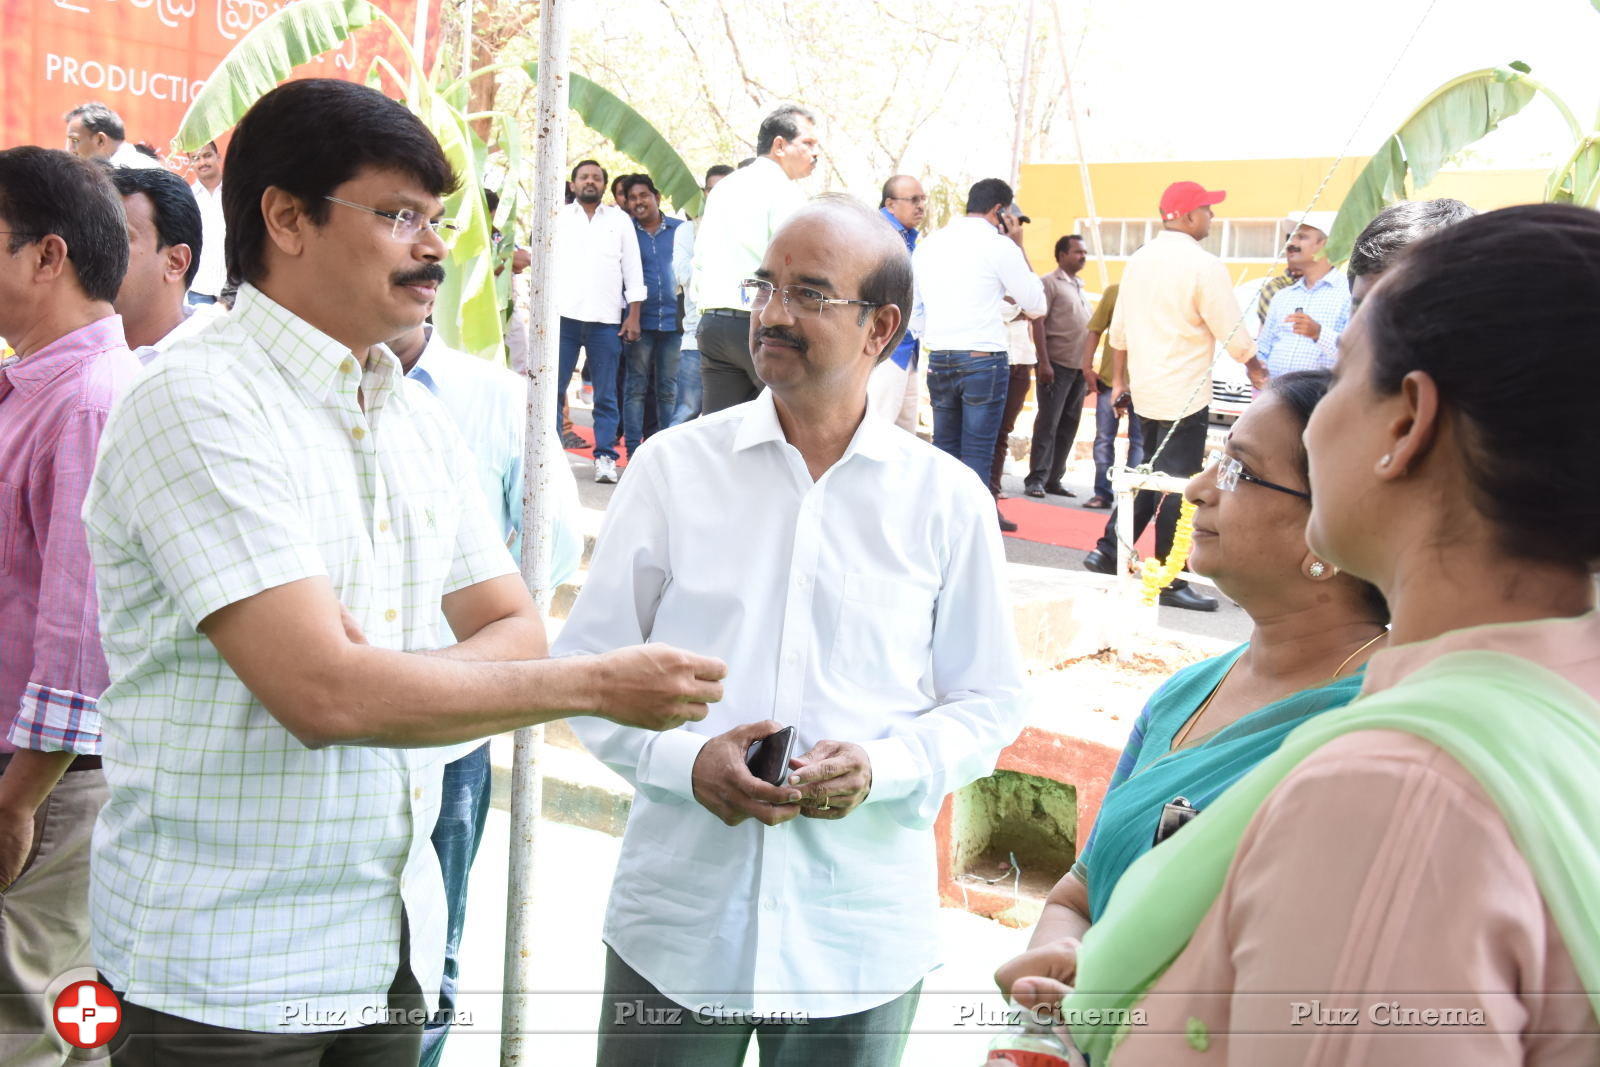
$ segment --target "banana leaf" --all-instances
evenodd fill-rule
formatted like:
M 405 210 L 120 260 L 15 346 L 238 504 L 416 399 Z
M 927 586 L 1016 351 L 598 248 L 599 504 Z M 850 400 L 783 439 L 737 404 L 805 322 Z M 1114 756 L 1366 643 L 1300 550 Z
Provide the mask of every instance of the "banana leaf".
M 438 140 L 461 181 L 458 190 L 445 199 L 445 217 L 459 228 L 445 265 L 446 276 L 437 293 L 433 320 L 442 340 L 451 347 L 493 361 L 504 362 L 502 320 L 494 270 L 494 257 L 486 206 L 482 191 L 483 146 L 471 131 L 463 115 L 430 87 L 413 106 Z
M 255 102 L 289 76 L 295 68 L 342 44 L 349 36 L 376 22 L 386 22 L 403 46 L 404 35 L 387 15 L 367 0 L 301 0 L 285 5 L 255 27 L 231 49 L 205 82 L 186 113 L 174 140 L 180 152 L 193 152 L 233 126 Z
M 1551 175 L 1547 187 L 1547 199 L 1553 202 L 1574 204 L 1593 208 L 1600 191 L 1600 134 L 1592 133 L 1581 139 L 1570 158 Z
M 667 139 L 636 111 L 609 91 L 581 75 L 571 73 L 569 84 L 569 106 L 579 114 L 587 126 L 611 141 L 618 150 L 641 165 L 652 178 L 664 197 L 681 211 L 696 215 L 702 210 L 704 196 L 697 179 Z M 536 80 L 538 63 L 532 62 L 523 67 L 530 78 Z
M 1497 128 L 1502 121 L 1523 109 L 1540 91 L 1545 93 L 1572 119 L 1564 104 L 1522 71 L 1505 67 L 1475 71 L 1456 78 L 1434 91 L 1376 151 L 1345 198 L 1337 216 L 1326 250 L 1330 261 L 1344 263 L 1361 231 L 1382 209 L 1406 196 L 1408 178 L 1413 189 L 1426 185 L 1451 157 Z

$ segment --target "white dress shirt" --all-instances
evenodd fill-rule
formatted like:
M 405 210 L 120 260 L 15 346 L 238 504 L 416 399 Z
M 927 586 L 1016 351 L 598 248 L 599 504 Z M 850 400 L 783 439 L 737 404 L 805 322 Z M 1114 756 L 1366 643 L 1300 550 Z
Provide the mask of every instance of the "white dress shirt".
M 1127 351 L 1127 381 L 1134 411 L 1143 418 L 1174 422 L 1209 406 L 1212 393 L 1212 368 L 1217 344 L 1224 344 L 1234 359 L 1246 363 L 1255 353 L 1255 344 L 1244 322 L 1226 266 L 1188 234 L 1165 229 L 1128 258 L 1108 334 L 1109 346 Z
M 215 191 L 208 190 L 197 180 L 189 185 L 200 210 L 202 225 L 202 245 L 198 268 L 191 287 L 192 292 L 215 297 L 219 295 L 227 283 L 224 252 L 226 224 L 221 202 L 222 188 L 220 182 Z
M 701 315 L 700 310 L 693 297 L 690 282 L 692 275 L 691 267 L 696 233 L 696 222 L 691 219 L 679 226 L 675 235 L 672 262 L 675 280 L 683 295 L 682 348 L 692 350 L 698 349 L 697 330 Z
M 999 352 L 1008 350 L 1008 332 L 1001 310 L 1008 295 L 1030 318 L 1045 314 L 1046 304 L 1043 285 L 1029 265 L 1020 247 L 981 218 L 962 216 L 920 241 L 912 255 L 915 293 L 911 330 L 919 336 L 922 351 L 972 351 Z
M 204 304 L 189 304 L 186 300 L 182 306 L 183 320 L 168 333 L 153 343 L 133 350 L 134 355 L 144 364 L 148 364 L 168 349 L 203 329 L 215 318 L 227 314 L 227 308 L 220 303 Z
M 213 612 L 263 591 L 305 578 L 325 577 L 373 646 L 414 652 L 450 643 L 438 632 L 442 595 L 516 571 L 479 495 L 473 459 L 444 409 L 421 386 L 406 386 L 392 353 L 360 364 L 345 347 L 246 284 L 234 308 L 142 370 L 108 419 L 83 514 L 95 567 L 102 639 L 112 681 L 99 700 L 108 798 L 94 829 L 89 905 L 92 957 L 115 987 L 144 1007 L 215 1026 L 278 1034 L 337 1029 L 383 1008 L 399 962 L 402 908 L 410 924 L 410 966 L 431 1012 L 439 990 L 445 939 L 445 896 L 432 834 L 439 813 L 444 749 L 337 745 L 310 750 L 259 702 L 198 627 Z
M 559 316 L 585 322 L 620 324 L 625 305 L 646 300 L 647 291 L 632 217 L 615 206 L 600 204 L 591 217 L 576 200 L 557 211 L 555 234 L 556 302 Z
M 139 151 L 131 141 L 124 140 L 107 160 L 110 164 L 137 169 L 165 169 L 161 162 Z
M 746 309 L 740 286 L 757 270 L 774 233 L 806 200 L 805 192 L 772 160 L 764 155 L 748 166 L 721 179 L 708 196 L 695 241 L 692 263 L 692 293 L 700 309 Z
M 1006 597 L 1005 561 L 988 493 L 961 463 L 881 419 L 864 418 L 844 456 L 816 482 L 781 428 L 770 391 L 752 401 L 662 432 L 645 443 L 613 498 L 583 592 L 552 651 L 560 656 L 659 640 L 727 661 L 724 697 L 702 721 L 654 734 L 587 717 L 571 721 L 588 748 L 637 787 L 611 896 L 603 937 L 628 964 L 675 1002 L 717 1014 L 798 1011 L 831 1018 L 881 1005 L 911 989 L 937 961 L 934 822 L 945 795 L 988 773 L 1022 726 L 1022 671 Z M 861 744 L 870 757 L 873 785 L 866 802 L 839 822 L 800 817 L 771 829 L 752 819 L 730 828 L 693 799 L 690 770 L 707 738 L 767 717 L 798 729 L 797 755 L 824 738 Z

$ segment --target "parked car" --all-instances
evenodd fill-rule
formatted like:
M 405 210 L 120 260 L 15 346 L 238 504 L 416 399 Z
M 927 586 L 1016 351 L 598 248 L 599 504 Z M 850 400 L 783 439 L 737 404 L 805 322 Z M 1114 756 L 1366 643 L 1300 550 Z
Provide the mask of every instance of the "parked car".
M 1234 359 L 1221 344 L 1215 350 L 1212 372 L 1212 396 L 1209 421 L 1211 425 L 1231 426 L 1249 405 L 1254 394 L 1245 366 Z M 1242 320 L 1240 328 L 1247 331 L 1252 339 L 1256 337 L 1259 325 L 1255 310 L 1264 279 L 1257 278 L 1235 286 L 1234 292 Z

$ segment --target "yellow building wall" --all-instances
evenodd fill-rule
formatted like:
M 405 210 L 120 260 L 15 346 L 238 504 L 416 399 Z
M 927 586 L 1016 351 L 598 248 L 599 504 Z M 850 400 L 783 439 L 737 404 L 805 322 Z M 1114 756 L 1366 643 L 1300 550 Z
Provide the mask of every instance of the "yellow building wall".
M 1191 180 L 1228 193 L 1227 199 L 1214 208 L 1217 218 L 1253 218 L 1290 217 L 1306 209 L 1317 194 L 1315 210 L 1337 211 L 1368 159 L 1348 158 L 1339 163 L 1319 195 L 1317 191 L 1334 162 L 1333 158 L 1089 164 L 1098 215 L 1103 219 L 1157 218 L 1160 194 L 1172 181 Z M 1078 164 L 1024 164 L 1017 197 L 1032 221 L 1024 233 L 1024 249 L 1034 269 L 1042 274 L 1055 268 L 1053 248 L 1058 237 L 1074 232 L 1075 220 L 1089 216 Z M 1455 197 L 1483 211 L 1543 199 L 1545 172 L 1538 170 L 1445 171 L 1413 198 Z M 1236 284 L 1273 272 L 1276 265 L 1257 261 L 1226 261 Z M 1091 259 L 1082 276 L 1088 289 L 1099 292 L 1103 285 L 1099 266 Z M 1125 260 L 1110 258 L 1104 264 L 1109 282 L 1119 282 Z

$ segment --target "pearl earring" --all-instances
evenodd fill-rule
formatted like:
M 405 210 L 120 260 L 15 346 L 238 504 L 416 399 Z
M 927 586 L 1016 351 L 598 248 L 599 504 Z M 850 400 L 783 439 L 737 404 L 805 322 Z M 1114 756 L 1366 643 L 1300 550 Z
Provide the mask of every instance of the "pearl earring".
M 1381 459 L 1379 465 L 1386 468 L 1390 466 L 1392 462 L 1392 456 L 1389 454 L 1385 454 Z
M 1326 572 L 1326 567 L 1324 563 L 1320 561 L 1314 561 L 1308 569 L 1310 577 L 1314 579 L 1319 579 L 1323 577 Z

